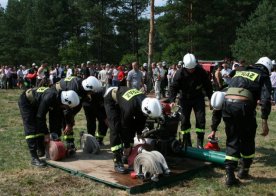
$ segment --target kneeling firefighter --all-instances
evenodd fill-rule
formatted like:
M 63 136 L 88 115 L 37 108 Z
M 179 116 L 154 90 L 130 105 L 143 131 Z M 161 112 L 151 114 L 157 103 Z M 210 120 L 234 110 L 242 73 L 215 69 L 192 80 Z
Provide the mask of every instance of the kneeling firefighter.
M 123 154 L 126 156 L 130 155 L 131 147 L 134 142 L 135 133 L 140 138 L 143 129 L 144 129 L 147 117 L 153 118 L 157 118 L 161 117 L 162 112 L 162 108 L 160 103 L 158 99 L 154 98 L 147 98 L 145 94 L 138 90 L 122 86 L 123 87 L 110 87 L 106 92 L 104 96 L 104 103 L 107 115 L 107 118 L 110 130 L 110 138 L 111 150 L 114 154 L 114 168 L 116 172 L 121 173 L 127 173 L 127 170 L 124 166 L 122 158 Z
M 192 146 L 190 133 L 191 127 L 190 117 L 192 110 L 194 111 L 196 120 L 195 130 L 197 135 L 197 148 L 203 148 L 203 143 L 205 132 L 205 126 L 206 122 L 205 115 L 205 94 L 210 101 L 213 90 L 211 82 L 206 71 L 202 67 L 198 65 L 195 56 L 189 53 L 184 56 L 183 61 L 183 67 L 177 71 L 175 75 L 172 83 L 170 86 L 170 95 L 169 99 L 173 106 L 176 99 L 177 94 L 180 93 L 179 103 L 182 109 L 181 132 L 180 132 L 183 136 L 184 143 L 188 146 Z
M 87 121 L 88 133 L 94 135 L 95 135 L 96 123 L 93 115 L 91 118 L 91 111 L 88 111 L 91 109 L 91 105 L 99 107 L 102 106 L 101 110 L 104 110 L 103 103 L 103 93 L 102 86 L 99 80 L 93 76 L 83 79 L 78 77 L 72 76 L 62 79 L 53 86 L 58 91 L 73 90 L 77 93 L 80 98 L 80 104 L 73 109 L 69 109 L 64 112 L 63 126 L 65 127 L 64 132 L 64 139 L 66 142 L 66 146 L 70 153 L 74 153 L 76 149 L 75 146 L 73 132 L 74 120 L 74 116 L 80 111 L 83 105 Z M 105 112 L 99 120 L 100 124 L 102 128 L 98 130 L 103 132 L 98 135 L 105 135 L 107 130 L 107 125 L 105 125 L 104 120 L 106 119 Z M 60 138 L 61 135 L 61 130 L 52 130 L 57 133 Z M 93 130 L 91 130 L 90 126 L 93 126 Z M 98 101 L 101 100 L 102 104 Z M 94 99 L 95 96 L 98 99 Z M 102 113 L 104 112 L 99 112 Z
M 226 156 L 225 160 L 226 178 L 225 184 L 228 186 L 238 185 L 240 182 L 235 176 L 234 172 L 238 165 L 238 161 L 240 161 L 240 168 L 237 175 L 241 180 L 249 177 L 249 169 L 252 163 L 255 153 L 255 138 L 257 126 L 256 117 L 256 108 L 258 100 L 260 101 L 261 109 L 262 127 L 263 131 L 261 135 L 266 136 L 269 132 L 267 121 L 269 115 L 271 111 L 271 84 L 269 76 L 272 68 L 272 61 L 267 57 L 262 57 L 252 66 L 247 66 L 244 70 L 236 72 L 231 81 L 226 92 L 224 101 L 222 107 L 222 116 L 225 123 L 225 130 L 227 138 L 226 143 Z M 214 131 L 208 136 L 213 137 L 215 136 L 215 131 Z M 213 118 L 220 118 L 220 115 L 217 115 Z
M 46 122 L 46 116 L 49 111 L 52 111 L 49 114 L 49 125 L 53 127 L 61 124 L 62 116 L 62 109 L 73 108 L 77 106 L 80 101 L 78 95 L 73 91 L 63 91 L 59 93 L 53 88 L 43 87 L 25 90 L 21 95 L 18 103 L 20 111 L 23 121 L 25 136 L 32 159 L 31 164 L 35 166 L 42 167 L 46 165 L 46 163 L 40 160 L 38 156 L 44 156 L 45 152 L 44 140 L 49 134 L 48 128 Z

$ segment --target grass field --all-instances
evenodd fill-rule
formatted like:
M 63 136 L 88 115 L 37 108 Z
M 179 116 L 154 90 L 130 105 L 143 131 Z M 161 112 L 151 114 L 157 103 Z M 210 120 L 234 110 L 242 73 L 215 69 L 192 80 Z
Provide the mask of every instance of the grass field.
M 58 169 L 49 167 L 42 169 L 33 168 L 30 164 L 30 157 L 24 137 L 22 121 L 18 109 L 17 103 L 21 90 L 0 90 L 0 195 L 95 195 L 128 195 L 125 191 L 117 189 L 83 178 L 71 175 Z M 224 185 L 224 169 L 216 166 L 206 171 L 201 171 L 191 178 L 161 189 L 149 191 L 145 195 L 193 195 L 191 196 L 203 195 L 276 195 L 276 110 L 273 108 L 269 120 L 270 134 L 264 138 L 258 134 L 262 131 L 259 125 L 256 138 L 256 156 L 250 172 L 253 178 L 249 180 L 243 180 L 243 185 L 239 188 L 226 188 Z M 79 130 L 85 130 L 86 126 L 82 110 L 77 116 L 75 130 L 77 132 L 76 139 L 79 140 Z M 220 145 L 223 150 L 225 149 L 225 134 L 223 130 L 223 123 L 220 124 L 218 135 L 220 141 Z M 206 131 L 210 126 L 211 112 L 207 110 L 207 120 Z M 258 107 L 258 123 L 260 126 L 260 112 Z M 108 137 L 105 141 L 108 142 Z

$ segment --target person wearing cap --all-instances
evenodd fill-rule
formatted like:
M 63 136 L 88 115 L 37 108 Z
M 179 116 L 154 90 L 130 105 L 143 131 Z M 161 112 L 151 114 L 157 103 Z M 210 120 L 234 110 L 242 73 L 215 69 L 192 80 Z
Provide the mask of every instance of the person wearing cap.
M 249 178 L 249 170 L 255 154 L 255 139 L 257 126 L 256 117 L 256 106 L 259 101 L 261 105 L 262 131 L 261 136 L 267 136 L 269 132 L 269 128 L 267 122 L 268 117 L 271 111 L 271 84 L 269 76 L 272 68 L 272 61 L 267 57 L 261 57 L 254 65 L 246 67 L 244 70 L 236 72 L 231 81 L 226 92 L 224 102 L 222 108 L 222 115 L 225 126 L 225 130 L 227 138 L 226 141 L 226 152 L 225 163 L 226 177 L 225 184 L 229 187 L 240 184 L 240 181 L 236 177 L 234 173 L 240 161 L 240 167 L 237 174 L 239 179 L 245 179 Z M 216 136 L 214 130 L 210 135 L 212 137 Z
M 139 139 L 144 129 L 147 117 L 152 118 L 159 118 L 162 113 L 162 108 L 160 102 L 155 98 L 147 98 L 145 94 L 138 90 L 134 88 L 130 88 L 123 86 L 118 87 L 112 87 L 108 88 L 104 96 L 104 105 L 106 110 L 108 123 L 110 130 L 110 138 L 111 150 L 114 155 L 114 168 L 116 172 L 121 173 L 126 173 L 128 172 L 124 165 L 122 158 L 125 157 L 124 160 L 127 160 L 127 156 L 130 154 L 131 148 L 134 142 L 135 133 Z
M 47 166 L 45 162 L 38 158 L 45 155 L 45 150 L 44 141 L 49 135 L 49 130 L 47 126 L 46 119 L 47 114 L 49 111 L 49 127 L 56 129 L 60 128 L 61 124 L 62 114 L 62 108 L 72 108 L 76 107 L 79 103 L 79 98 L 77 94 L 73 91 L 66 91 L 58 92 L 56 89 L 47 87 L 42 87 L 38 88 L 32 88 L 24 91 L 21 95 L 18 102 L 19 107 L 21 116 L 22 116 L 26 141 L 31 155 L 31 164 L 38 167 L 42 167 Z
M 173 82 L 170 87 L 170 95 L 169 99 L 173 106 L 176 99 L 178 93 L 180 92 L 179 102 L 182 109 L 182 113 L 183 117 L 181 123 L 181 130 L 180 132 L 183 136 L 183 141 L 186 146 L 192 146 L 191 137 L 190 130 L 191 132 L 191 125 L 190 118 L 192 110 L 194 111 L 196 120 L 195 130 L 197 135 L 197 148 L 203 148 L 203 143 L 205 132 L 206 117 L 205 112 L 205 97 L 206 95 L 210 101 L 213 90 L 211 82 L 206 71 L 200 66 L 198 66 L 195 56 L 191 53 L 187 53 L 183 58 L 184 66 L 176 72 Z

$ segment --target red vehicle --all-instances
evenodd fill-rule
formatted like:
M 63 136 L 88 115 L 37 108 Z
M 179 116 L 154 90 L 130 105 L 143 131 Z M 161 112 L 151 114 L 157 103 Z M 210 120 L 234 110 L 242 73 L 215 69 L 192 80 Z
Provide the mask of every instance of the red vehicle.
M 210 79 L 212 79 L 212 74 L 216 65 L 219 63 L 221 63 L 224 61 L 222 60 L 200 60 L 198 61 L 200 65 L 203 65 L 201 66 L 205 69 L 203 70 L 206 70 L 208 74 Z

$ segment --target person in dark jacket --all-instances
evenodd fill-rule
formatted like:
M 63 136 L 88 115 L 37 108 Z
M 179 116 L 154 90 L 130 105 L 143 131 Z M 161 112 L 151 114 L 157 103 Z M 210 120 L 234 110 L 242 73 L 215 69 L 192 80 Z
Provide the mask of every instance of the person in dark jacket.
M 72 110 L 66 110 L 64 113 L 64 140 L 66 141 L 66 145 L 70 152 L 74 153 L 76 149 L 74 141 L 73 131 L 74 121 L 74 117 L 81 109 L 83 107 L 85 114 L 87 122 L 87 130 L 89 134 L 95 136 L 96 128 L 96 117 L 99 122 L 99 128 L 96 137 L 101 145 L 103 138 L 106 134 L 107 130 L 107 126 L 105 122 L 106 116 L 103 104 L 103 90 L 102 86 L 100 82 L 97 78 L 93 76 L 89 76 L 89 77 L 85 79 L 73 76 L 70 77 L 64 78 L 54 85 L 54 88 L 58 90 L 58 91 L 73 90 L 77 93 L 80 98 L 80 104 Z M 60 137 L 61 135 L 61 130 L 54 130 Z
M 184 64 L 182 68 L 176 72 L 173 82 L 170 87 L 170 102 L 175 102 L 176 97 L 179 92 L 181 97 L 179 99 L 183 117 L 181 124 L 181 134 L 183 135 L 183 139 L 184 143 L 188 146 L 192 146 L 190 133 L 191 127 L 190 119 L 191 111 L 194 110 L 195 114 L 196 121 L 197 145 L 198 148 L 203 148 L 203 141 L 204 139 L 206 119 L 205 118 L 205 94 L 210 100 L 212 93 L 212 85 L 207 73 L 202 67 L 198 66 L 195 58 L 193 54 L 189 53 L 185 55 L 183 60 Z
M 110 130 L 110 138 L 111 150 L 114 154 L 114 168 L 116 172 L 121 173 L 127 173 L 127 170 L 124 166 L 122 159 L 122 155 L 128 156 L 131 150 L 131 146 L 134 142 L 135 133 L 139 139 L 142 131 L 145 127 L 147 117 L 155 118 L 159 118 L 162 114 L 162 110 L 160 102 L 155 98 L 148 98 L 140 91 L 136 89 L 123 86 L 120 87 L 110 87 L 106 92 L 104 96 L 104 104 L 106 111 L 108 123 Z
M 256 106 L 259 101 L 261 108 L 262 127 L 263 131 L 261 135 L 266 136 L 269 132 L 267 121 L 269 115 L 271 111 L 271 84 L 269 76 L 272 68 L 272 61 L 267 57 L 261 57 L 253 66 L 249 66 L 240 71 L 237 70 L 230 83 L 227 91 L 226 92 L 225 99 L 222 108 L 222 116 L 225 123 L 225 130 L 227 138 L 226 143 L 226 156 L 225 160 L 226 178 L 225 185 L 230 186 L 237 185 L 241 183 L 235 176 L 234 172 L 238 165 L 239 160 L 241 166 L 237 175 L 239 179 L 249 178 L 249 169 L 255 154 L 255 138 L 257 126 L 256 117 Z M 214 138 L 215 134 L 215 130 L 213 130 L 209 136 Z M 213 118 L 220 118 L 220 114 Z
M 21 95 L 18 103 L 20 111 L 23 121 L 25 136 L 32 159 L 31 164 L 35 166 L 42 167 L 46 166 L 46 163 L 40 160 L 38 156 L 44 156 L 45 152 L 44 139 L 49 133 L 49 131 L 46 122 L 46 116 L 49 111 L 53 111 L 49 115 L 49 123 L 51 127 L 56 126 L 58 127 L 61 123 L 62 108 L 73 108 L 79 104 L 79 98 L 77 94 L 73 91 L 63 91 L 60 93 L 55 90 L 56 89 L 45 87 L 42 87 L 25 90 Z

